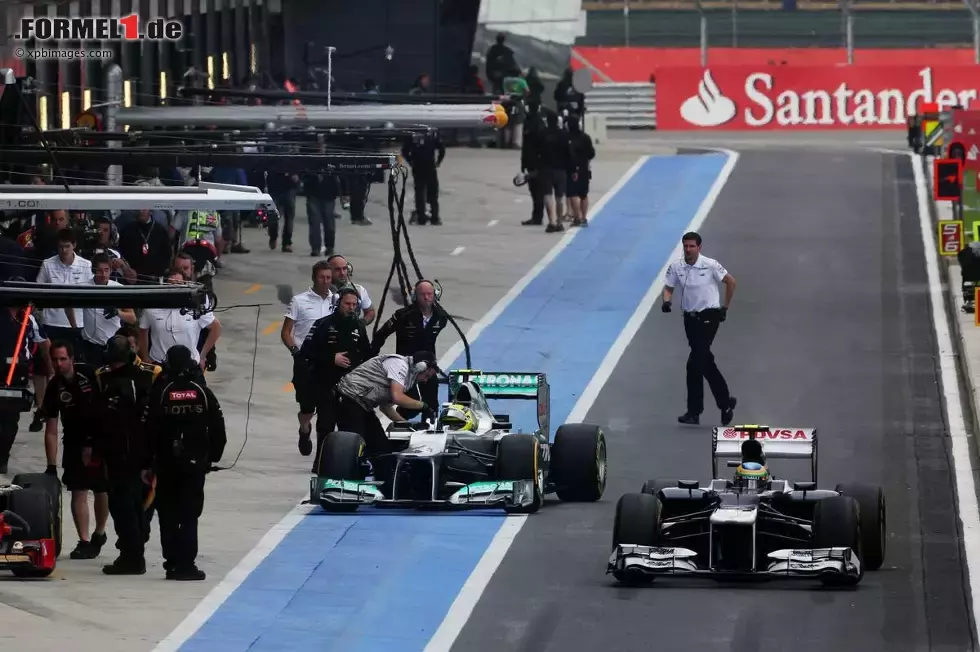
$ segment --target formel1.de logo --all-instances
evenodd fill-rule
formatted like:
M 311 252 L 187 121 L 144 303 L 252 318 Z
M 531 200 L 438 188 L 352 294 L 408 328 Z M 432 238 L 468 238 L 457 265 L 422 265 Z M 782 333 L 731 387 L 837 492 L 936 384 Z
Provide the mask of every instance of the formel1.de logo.
M 79 18 L 57 17 L 23 17 L 20 23 L 20 33 L 15 35 L 14 39 L 24 41 L 31 39 L 42 41 L 56 40 L 91 41 L 152 40 L 161 41 L 179 41 L 183 35 L 183 26 L 181 22 L 158 17 L 141 23 L 139 14 L 131 14 L 123 17 L 89 17 Z

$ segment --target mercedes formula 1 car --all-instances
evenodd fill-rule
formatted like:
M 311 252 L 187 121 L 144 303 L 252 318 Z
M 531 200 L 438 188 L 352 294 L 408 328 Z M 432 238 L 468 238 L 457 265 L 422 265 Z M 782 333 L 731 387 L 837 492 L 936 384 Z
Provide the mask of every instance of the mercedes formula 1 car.
M 712 429 L 712 472 L 718 478 L 717 459 L 729 458 L 727 465 L 735 468 L 734 479 L 713 479 L 706 487 L 696 481 L 652 480 L 643 485 L 641 492 L 622 495 L 616 508 L 611 555 L 606 569 L 620 582 L 632 584 L 650 583 L 660 575 L 696 575 L 724 579 L 768 578 L 818 579 L 827 586 L 853 586 L 860 582 L 866 570 L 878 570 L 884 561 L 886 530 L 885 498 L 880 487 L 859 483 L 840 484 L 833 490 L 817 489 L 817 431 L 813 428 L 772 428 L 755 424 Z M 769 458 L 810 458 L 811 482 L 792 482 L 771 477 L 767 464 Z
M 449 372 L 449 403 L 445 403 L 438 419 L 418 430 L 407 424 L 390 424 L 387 435 L 395 451 L 383 465 L 378 458 L 367 460 L 378 477 L 370 476 L 363 456 L 364 444 L 359 434 L 337 431 L 326 435 L 317 464 L 317 474 L 311 478 L 310 501 L 330 512 L 355 511 L 362 503 L 383 507 L 438 508 L 501 508 L 509 513 L 534 513 L 544 505 L 544 495 L 555 492 L 562 501 L 599 501 L 606 484 L 606 441 L 601 427 L 578 423 L 561 425 L 550 442 L 550 389 L 544 373 L 489 372 L 458 370 Z M 536 401 L 538 428 L 530 434 L 515 430 L 507 414 L 493 414 L 488 404 L 488 398 Z

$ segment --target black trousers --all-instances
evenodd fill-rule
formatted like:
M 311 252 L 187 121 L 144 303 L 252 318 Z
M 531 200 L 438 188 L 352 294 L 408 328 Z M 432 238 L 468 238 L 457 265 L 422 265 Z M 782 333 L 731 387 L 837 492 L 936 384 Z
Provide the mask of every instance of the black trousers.
M 720 324 L 717 311 L 709 310 L 698 313 L 684 313 L 684 326 L 690 349 L 686 370 L 687 382 L 687 414 L 700 415 L 704 409 L 704 381 L 707 381 L 719 410 L 728 408 L 730 400 L 729 388 L 715 362 L 711 347 Z
M 316 455 L 315 459 L 319 459 L 321 446 L 326 435 L 335 430 L 337 423 L 337 414 L 336 399 L 334 395 L 334 387 L 338 381 L 329 379 L 324 380 L 314 376 L 310 382 L 315 389 L 316 433 Z
M 281 246 L 291 246 L 296 206 L 297 190 L 290 190 L 285 192 L 270 193 L 279 214 L 279 219 L 276 220 L 270 219 L 268 223 L 268 231 L 270 242 L 277 240 L 280 234 L 280 218 L 282 221 L 282 239 Z
M 181 472 L 176 469 L 160 469 L 157 475 L 156 499 L 155 504 L 158 517 L 162 554 L 166 563 L 166 568 L 170 570 L 189 567 L 195 563 L 198 552 L 198 523 L 204 507 L 204 488 L 206 474 L 201 472 Z
M 0 412 L 0 465 L 4 465 L 8 463 L 12 446 L 15 441 L 19 428 L 20 412 Z
M 146 537 L 145 530 L 147 523 L 143 509 L 144 485 L 139 470 L 130 469 L 127 465 L 108 465 L 109 493 L 109 509 L 117 539 L 116 545 L 121 557 L 131 560 L 144 560 Z
M 527 185 L 532 201 L 532 211 L 531 220 L 536 223 L 543 223 L 545 208 L 545 201 L 549 185 L 544 177 L 545 171 L 537 171 L 529 176 Z
M 356 222 L 365 219 L 365 209 L 368 197 L 368 193 L 370 185 L 367 180 L 358 176 L 349 178 L 348 183 L 351 220 Z
M 367 410 L 363 408 L 354 401 L 336 392 L 335 409 L 338 430 L 357 433 L 364 439 L 366 446 L 365 456 L 371 456 L 380 455 L 391 452 L 387 435 L 374 410 Z
M 420 166 L 412 167 L 414 189 L 415 205 L 418 223 L 423 225 L 426 221 L 426 202 L 431 208 L 431 217 L 433 221 L 439 221 L 439 181 L 436 167 Z

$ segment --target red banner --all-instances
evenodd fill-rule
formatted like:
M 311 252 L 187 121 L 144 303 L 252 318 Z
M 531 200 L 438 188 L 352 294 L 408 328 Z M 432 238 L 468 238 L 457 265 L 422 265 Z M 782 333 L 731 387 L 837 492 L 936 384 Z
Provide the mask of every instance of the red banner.
M 907 118 L 922 103 L 937 102 L 943 110 L 957 104 L 967 107 L 977 101 L 980 87 L 980 66 L 846 66 L 763 66 L 669 67 L 656 69 L 656 110 L 657 130 L 748 130 L 891 129 L 904 128 Z

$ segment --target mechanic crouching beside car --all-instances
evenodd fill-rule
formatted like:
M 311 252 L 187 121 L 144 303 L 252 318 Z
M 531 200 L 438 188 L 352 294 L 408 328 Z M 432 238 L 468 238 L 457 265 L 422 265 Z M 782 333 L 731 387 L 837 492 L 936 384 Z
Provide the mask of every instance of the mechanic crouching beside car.
M 218 400 L 203 381 L 203 374 L 187 346 L 176 345 L 167 350 L 166 371 L 155 382 L 144 412 L 143 423 L 149 436 L 150 468 L 144 472 L 143 483 L 156 482 L 155 504 L 159 522 L 161 543 L 166 580 L 197 581 L 206 579 L 206 574 L 195 565 L 198 552 L 198 521 L 203 511 L 205 476 L 220 459 L 227 443 L 224 417 Z
M 325 435 L 334 430 L 336 419 L 334 411 L 334 388 L 343 376 L 374 355 L 364 324 L 358 317 L 359 299 L 357 291 L 351 288 L 340 290 L 336 312 L 315 322 L 299 353 L 302 362 L 308 365 L 310 385 L 316 399 L 317 461 Z M 309 455 L 311 451 L 310 435 L 301 431 L 299 447 L 302 455 Z M 316 473 L 316 462 L 312 472 Z
M 337 425 L 338 429 L 359 434 L 364 440 L 366 445 L 365 456 L 372 457 L 390 452 L 387 435 L 374 410 L 378 409 L 393 422 L 407 421 L 395 408 L 399 407 L 421 412 L 424 419 L 435 419 L 437 413 L 431 406 L 409 396 L 406 392 L 420 382 L 424 382 L 439 372 L 433 353 L 421 350 L 412 356 L 390 355 L 381 355 L 372 358 L 344 376 L 335 389 Z M 382 457 L 379 463 L 392 462 L 392 457 Z M 376 469 L 375 477 L 389 477 L 390 474 L 378 474 Z
M 96 372 L 101 398 L 101 426 L 91 432 L 93 440 L 84 453 L 87 462 L 96 454 L 105 462 L 109 487 L 109 508 L 117 537 L 118 559 L 103 568 L 103 573 L 110 575 L 143 575 L 146 570 L 144 553 L 148 526 L 143 507 L 144 495 L 142 471 L 147 468 L 148 446 L 142 419 L 153 383 L 162 371 L 160 366 L 139 362 L 127 338 L 117 335 L 108 340 L 105 352 L 106 365 Z

